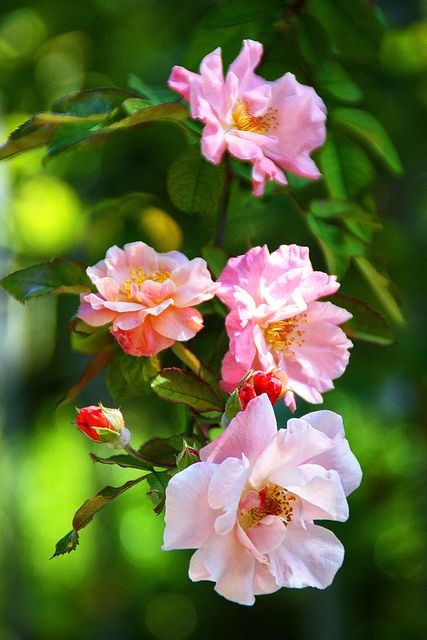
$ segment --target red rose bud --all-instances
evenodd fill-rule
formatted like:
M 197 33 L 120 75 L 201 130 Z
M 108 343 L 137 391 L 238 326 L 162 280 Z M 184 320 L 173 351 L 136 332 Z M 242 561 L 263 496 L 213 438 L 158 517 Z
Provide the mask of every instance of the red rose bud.
M 120 410 L 107 408 L 99 404 L 99 406 L 91 406 L 80 409 L 76 419 L 76 424 L 80 431 L 81 431 L 92 440 L 96 442 L 108 444 L 110 447 L 119 449 L 124 447 L 130 442 L 130 432 L 125 427 L 124 419 Z
M 176 460 L 177 470 L 181 471 L 192 464 L 200 461 L 199 453 L 195 448 L 188 445 L 184 439 L 183 444 L 183 448 L 177 456 Z
M 264 393 L 267 394 L 272 404 L 285 395 L 287 388 L 287 376 L 280 369 L 276 369 L 267 373 L 261 372 L 256 372 L 243 383 L 239 390 L 239 397 L 243 410 L 245 409 L 250 400 Z

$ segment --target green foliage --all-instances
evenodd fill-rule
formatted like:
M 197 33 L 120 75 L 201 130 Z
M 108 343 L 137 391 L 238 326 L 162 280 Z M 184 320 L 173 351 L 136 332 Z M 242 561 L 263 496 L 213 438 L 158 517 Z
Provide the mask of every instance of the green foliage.
M 154 472 L 147 477 L 147 481 L 151 488 L 147 493 L 147 495 L 153 503 L 153 509 L 157 516 L 163 511 L 165 501 L 165 495 L 166 489 L 170 476 L 168 472 Z
M 213 246 L 204 246 L 201 250 L 201 256 L 205 259 L 212 274 L 214 278 L 218 278 L 225 266 L 228 258 L 224 250 L 219 247 Z
M 72 524 L 73 529 L 57 543 L 55 551 L 52 558 L 75 550 L 79 540 L 78 532 L 89 524 L 95 515 L 102 509 L 123 493 L 148 477 L 142 476 L 134 480 L 129 481 L 119 487 L 106 486 L 93 497 L 87 500 L 77 511 L 74 516 Z
M 374 170 L 369 160 L 363 150 L 357 145 L 346 139 L 335 136 L 329 137 L 325 144 L 320 151 L 319 158 L 321 168 L 326 184 L 329 193 L 332 198 L 343 199 L 352 198 L 358 195 L 370 186 L 374 178 Z
M 109 88 L 80 92 L 60 99 L 52 105 L 52 112 L 36 114 L 12 133 L 8 140 L 0 149 L 0 159 L 8 158 L 24 151 L 47 145 L 49 155 L 54 155 L 79 143 L 99 141 L 117 131 L 125 130 L 148 123 L 163 121 L 180 122 L 189 115 L 184 106 L 176 102 L 165 104 L 151 105 L 139 100 L 139 96 L 122 90 Z
M 153 466 L 154 465 L 137 458 L 130 455 L 120 454 L 111 456 L 107 458 L 103 458 L 91 453 L 90 455 L 90 459 L 95 462 L 106 465 L 116 465 L 123 468 L 130 468 L 146 470 L 152 470 Z
M 391 284 L 389 278 L 379 272 L 366 257 L 358 257 L 356 260 L 356 264 L 376 295 L 384 310 L 394 322 L 401 324 L 404 322 L 403 315 L 395 298 L 390 289 Z
M 343 107 L 334 110 L 331 114 L 332 121 L 338 126 L 362 142 L 393 172 L 399 175 L 404 171 L 398 154 L 386 131 L 379 121 L 371 114 L 363 110 Z
M 349 337 L 384 346 L 390 345 L 395 342 L 395 337 L 389 325 L 382 315 L 367 303 L 355 297 L 344 294 L 335 294 L 330 302 L 343 307 L 353 315 L 352 319 L 345 323 L 342 327 Z
M 151 461 L 155 466 L 175 465 L 177 456 L 183 448 L 184 435 L 174 435 L 167 438 L 162 438 L 156 437 L 151 439 L 140 447 L 139 452 L 143 455 L 146 460 Z
M 183 212 L 190 213 L 202 212 L 216 206 L 219 202 L 224 191 L 225 171 L 224 164 L 216 165 L 210 164 L 202 157 L 199 146 L 193 145 L 184 150 L 172 164 L 169 170 L 167 181 L 168 192 L 174 205 Z
M 314 68 L 315 78 L 321 89 L 324 89 L 333 97 L 346 102 L 357 102 L 361 100 L 363 96 L 362 90 L 346 71 L 342 65 L 338 62 L 333 60 L 320 60 Z
M 55 258 L 50 261 L 29 267 L 10 274 L 0 281 L 0 286 L 19 301 L 24 302 L 32 298 L 50 294 L 77 294 L 90 291 L 92 285 L 86 274 L 84 265 L 75 261 L 63 258 Z
M 206 382 L 190 372 L 175 368 L 161 370 L 157 376 L 152 380 L 151 385 L 154 392 L 160 397 L 170 402 L 186 405 L 193 409 L 197 413 L 202 413 L 214 411 L 222 412 L 224 407 L 224 399 L 221 393 L 217 388 Z
M 151 357 L 137 357 L 129 355 L 117 350 L 107 369 L 106 376 L 106 380 L 107 386 L 113 398 L 119 403 L 132 398 L 149 395 L 151 391 L 151 382 L 160 369 L 160 361 L 157 356 Z

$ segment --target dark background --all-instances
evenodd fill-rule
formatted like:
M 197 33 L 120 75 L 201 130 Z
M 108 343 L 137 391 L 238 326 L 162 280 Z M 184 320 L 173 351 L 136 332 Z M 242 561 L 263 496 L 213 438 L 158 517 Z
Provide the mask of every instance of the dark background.
M 351 445 L 365 471 L 363 485 L 350 499 L 351 520 L 333 527 L 346 549 L 345 563 L 329 590 L 286 590 L 258 599 L 253 609 L 231 604 L 215 594 L 211 583 L 191 583 L 187 575 L 189 552 L 161 552 L 162 517 L 154 517 L 142 485 L 122 497 L 82 532 L 80 547 L 69 556 L 48 561 L 57 540 L 69 530 L 73 511 L 100 487 L 134 477 L 130 471 L 97 468 L 86 458 L 91 445 L 72 428 L 73 406 L 55 407 L 65 391 L 78 377 L 88 358 L 70 350 L 67 322 L 76 309 L 76 298 L 41 299 L 22 306 L 0 292 L 0 402 L 0 638 L 5 640 L 110 639 L 265 638 L 270 636 L 311 640 L 355 639 L 416 640 L 427 637 L 426 608 L 426 371 L 425 294 L 427 210 L 425 143 L 427 136 L 427 3 L 390 1 L 376 3 L 386 30 L 376 68 L 354 61 L 352 70 L 365 95 L 361 105 L 376 115 L 386 127 L 401 156 L 406 174 L 396 179 L 378 167 L 374 190 L 383 226 L 374 243 L 395 283 L 406 321 L 397 331 L 397 342 L 388 348 L 356 343 L 345 376 L 325 398 L 324 406 L 342 413 Z M 43 151 L 33 151 L 0 165 L 0 269 L 3 273 L 59 255 L 70 255 L 92 265 L 112 244 L 141 239 L 164 251 L 179 247 L 192 258 L 211 236 L 215 221 L 203 216 L 188 217 L 173 209 L 165 192 L 166 169 L 183 145 L 182 135 L 169 125 L 151 126 L 83 151 L 74 151 L 42 164 Z M 220 31 L 198 27 L 216 2 L 117 0 L 2 1 L 0 11 L 0 126 L 3 138 L 34 111 L 47 110 L 54 99 L 75 90 L 99 86 L 126 86 L 130 71 L 155 85 L 164 85 L 173 64 L 184 64 L 195 70 L 202 56 L 222 43 L 227 62 L 238 53 L 243 36 L 267 41 L 277 25 L 277 2 L 259 18 Z M 290 202 L 277 198 L 269 219 L 254 205 L 250 210 L 234 207 L 226 237 L 226 247 L 231 254 L 246 250 L 248 241 L 275 249 L 281 243 L 313 243 L 296 217 Z M 173 432 L 180 415 L 174 408 L 149 399 L 123 407 L 136 438 Z M 95 203 L 122 196 L 131 191 L 149 191 L 159 196 L 162 206 L 119 215 L 115 206 L 94 207 Z M 78 399 L 79 406 L 110 400 L 102 379 L 98 379 Z M 264 73 L 273 79 L 288 69 L 272 65 Z M 312 247 L 313 263 L 324 269 L 321 255 Z M 249 17 L 257 3 L 240 4 Z M 292 50 L 282 53 L 292 69 Z M 286 411 L 277 409 L 283 425 Z M 299 404 L 297 416 L 307 409 Z

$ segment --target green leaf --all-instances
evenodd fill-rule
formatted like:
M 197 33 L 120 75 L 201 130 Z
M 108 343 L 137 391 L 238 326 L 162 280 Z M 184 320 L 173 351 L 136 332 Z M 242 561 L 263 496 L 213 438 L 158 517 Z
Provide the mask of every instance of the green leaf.
M 310 229 L 317 237 L 324 254 L 329 273 L 335 273 L 338 277 L 342 277 L 348 269 L 351 258 L 363 255 L 366 249 L 364 242 L 348 231 L 340 227 L 309 215 L 307 219 Z
M 177 455 L 182 451 L 184 435 L 174 435 L 167 438 L 162 438 L 156 437 L 143 444 L 138 451 L 156 466 L 162 466 L 164 462 L 166 465 L 175 464 Z
M 227 255 L 223 249 L 219 247 L 213 246 L 204 246 L 201 250 L 201 255 L 206 261 L 211 272 L 215 278 L 218 278 L 225 266 L 227 262 Z
M 398 304 L 395 299 L 390 290 L 390 283 L 389 279 L 378 271 L 366 257 L 358 257 L 355 261 L 359 269 L 369 284 L 376 295 L 379 301 L 392 320 L 401 325 L 404 321 L 403 316 Z
M 369 187 L 374 178 L 374 170 L 369 160 L 361 148 L 350 141 L 336 137 L 330 137 L 319 153 L 319 159 L 321 170 L 325 180 L 327 188 L 331 197 L 339 199 L 346 199 L 354 197 L 364 190 Z
M 110 88 L 99 88 L 76 92 L 60 98 L 55 101 L 52 105 L 51 112 L 61 114 L 74 115 L 80 118 L 92 115 L 104 115 L 109 114 L 123 103 L 123 101 L 129 98 L 136 97 L 134 93 L 117 88 L 112 87 Z
M 8 158 L 23 151 L 46 145 L 48 146 L 48 154 L 53 155 L 80 143 L 93 142 L 101 140 L 117 131 L 131 128 L 151 122 L 166 121 L 177 122 L 184 121 L 188 116 L 188 109 L 178 102 L 148 106 L 141 101 L 140 108 L 136 110 L 138 96 L 129 92 L 112 90 L 97 90 L 90 94 L 90 98 L 83 92 L 62 98 L 53 105 L 58 109 L 69 109 L 68 113 L 38 113 L 13 132 L 6 143 L 0 147 L 0 159 Z M 112 91 L 117 91 L 117 102 L 110 100 Z M 103 109 L 110 109 L 106 113 Z
M 91 282 L 86 274 L 84 265 L 75 261 L 63 258 L 54 258 L 53 260 L 26 268 L 15 272 L 7 276 L 0 281 L 0 286 L 19 301 L 24 302 L 31 298 L 51 294 L 65 293 L 70 294 L 76 294 L 90 291 L 92 286 Z
M 310 14 L 304 12 L 299 18 L 297 28 L 298 44 L 303 55 L 313 68 L 328 56 L 331 48 L 328 36 L 320 22 Z
M 129 88 L 144 97 L 148 99 L 151 105 L 156 105 L 176 101 L 177 99 L 177 94 L 165 86 L 159 87 L 153 87 L 148 85 L 139 77 L 131 73 L 128 78 L 128 82 Z
M 108 367 L 106 377 L 106 383 L 109 391 L 113 398 L 119 403 L 132 398 L 150 395 L 151 391 L 150 382 L 160 370 L 160 362 L 158 356 L 150 357 L 137 357 L 126 354 L 119 350 L 115 355 Z
M 203 27 L 207 29 L 220 29 L 248 23 L 252 21 L 257 21 L 264 17 L 268 17 L 274 21 L 274 13 L 272 17 L 272 13 L 275 9 L 277 11 L 283 7 L 283 0 L 247 0 L 244 4 L 239 0 L 229 0 L 216 6 L 214 14 L 203 23 Z
M 338 99 L 347 102 L 358 102 L 363 96 L 363 92 L 353 79 L 349 75 L 339 62 L 331 60 L 320 60 L 314 67 L 314 75 L 320 87 L 326 90 L 329 94 Z
M 307 7 L 308 12 L 320 22 L 330 37 L 346 58 L 356 62 L 370 61 L 376 58 L 379 50 L 383 30 L 373 10 L 365 0 L 319 0 L 310 0 Z
M 359 298 L 343 294 L 336 294 L 330 299 L 333 303 L 344 308 L 352 314 L 353 318 L 341 326 L 349 337 L 380 345 L 389 345 L 395 343 L 395 337 L 390 327 L 384 317 L 367 303 Z
M 170 472 L 154 472 L 147 477 L 147 480 L 151 488 L 147 493 L 154 506 L 153 510 L 158 515 L 162 512 L 165 502 L 165 494 L 167 485 L 170 478 Z
M 239 395 L 238 389 L 235 389 L 226 402 L 225 409 L 222 420 L 222 426 L 226 427 L 235 416 L 242 410 L 242 406 Z
M 119 487 L 113 487 L 109 486 L 105 487 L 93 497 L 87 500 L 77 511 L 74 516 L 72 524 L 73 530 L 66 535 L 57 543 L 55 552 L 51 558 L 70 552 L 76 548 L 79 539 L 78 532 L 82 529 L 87 526 L 96 514 L 107 505 L 126 491 L 139 483 L 143 480 L 149 477 L 146 475 L 127 482 Z
M 364 242 L 370 242 L 372 238 L 372 232 L 382 227 L 378 220 L 375 212 L 367 212 L 359 205 L 349 200 L 330 199 L 328 200 L 315 200 L 310 203 L 310 212 L 317 218 L 328 220 L 337 220 L 344 224 L 347 228 L 350 231 Z
M 129 455 L 120 454 L 111 456 L 107 458 L 103 458 L 91 453 L 90 455 L 90 459 L 95 462 L 108 465 L 116 465 L 123 468 L 133 468 L 138 469 L 147 470 L 151 471 L 154 465 Z
M 185 149 L 172 164 L 169 170 L 167 180 L 168 191 L 172 201 L 177 208 L 187 213 L 201 212 L 217 205 L 221 198 L 223 193 L 225 177 L 225 169 L 223 164 L 215 165 L 209 163 L 202 157 L 199 145 L 192 145 Z
M 399 175 L 403 173 L 403 168 L 398 154 L 390 138 L 381 123 L 371 114 L 366 111 L 345 107 L 332 110 L 331 117 L 335 124 L 352 135 L 363 143 L 393 172 Z
M 79 539 L 78 532 L 73 529 L 73 530 L 66 534 L 56 545 L 54 554 L 49 558 L 52 559 L 57 556 L 68 554 L 76 548 L 79 543 Z
M 213 386 L 202 380 L 192 373 L 176 368 L 162 369 L 159 374 L 155 377 L 151 384 L 154 391 L 158 396 L 168 401 L 189 406 L 197 413 L 212 411 L 223 411 L 224 407 L 224 400 L 219 391 Z
M 219 390 L 217 377 L 215 375 L 197 356 L 180 342 L 176 341 L 171 347 L 171 349 L 176 356 L 181 360 L 181 362 L 190 368 L 196 376 L 211 384 Z

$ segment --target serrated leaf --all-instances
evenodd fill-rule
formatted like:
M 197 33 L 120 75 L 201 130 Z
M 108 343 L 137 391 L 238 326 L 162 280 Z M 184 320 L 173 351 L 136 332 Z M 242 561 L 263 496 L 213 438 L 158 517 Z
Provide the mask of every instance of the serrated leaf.
M 107 465 L 116 465 L 123 468 L 132 468 L 146 470 L 152 471 L 153 464 L 138 459 L 132 456 L 123 454 L 115 455 L 111 456 L 107 458 L 103 458 L 91 453 L 90 458 L 92 461 Z
M 355 102 L 360 100 L 363 96 L 363 92 L 354 80 L 350 76 L 341 64 L 333 60 L 321 60 L 314 66 L 314 75 L 320 87 L 325 90 L 331 95 L 340 100 L 347 102 Z
M 395 343 L 395 337 L 389 325 L 383 316 L 366 302 L 356 297 L 343 294 L 336 294 L 330 299 L 333 303 L 344 308 L 352 314 L 353 318 L 341 326 L 349 337 L 380 345 L 389 345 Z
M 346 199 L 354 197 L 371 185 L 374 178 L 374 171 L 372 165 L 363 150 L 357 145 L 347 140 L 336 137 L 329 138 L 319 154 L 319 159 L 321 170 L 325 180 L 327 188 L 331 197 L 339 199 Z
M 334 123 L 345 131 L 351 134 L 363 143 L 393 172 L 399 175 L 403 173 L 403 169 L 400 158 L 389 136 L 380 122 L 371 114 L 360 109 L 343 107 L 332 110 L 331 117 Z
M 127 482 L 119 487 L 115 487 L 109 486 L 105 487 L 93 497 L 87 500 L 77 511 L 74 516 L 72 524 L 73 529 L 57 543 L 55 552 L 51 558 L 70 552 L 76 548 L 79 539 L 78 532 L 89 524 L 95 515 L 107 505 L 126 491 L 139 483 L 143 480 L 148 478 L 149 474 Z
M 57 542 L 54 553 L 50 559 L 62 555 L 68 554 L 76 548 L 79 543 L 79 539 L 78 532 L 73 529 Z
M 165 494 L 167 485 L 171 475 L 167 472 L 154 472 L 147 477 L 147 480 L 151 488 L 147 493 L 154 506 L 153 509 L 158 516 L 163 510 L 165 502 Z
M 398 304 L 390 290 L 390 280 L 384 275 L 379 272 L 366 257 L 359 257 L 355 259 L 356 264 L 376 295 L 383 308 L 389 315 L 392 320 L 401 325 L 404 321 L 403 316 Z
M 206 245 L 208 246 L 202 247 L 201 252 L 202 257 L 205 259 L 211 272 L 215 278 L 218 278 L 225 266 L 227 262 L 227 255 L 223 249 L 219 247 Z
M 168 401 L 188 406 L 198 413 L 210 411 L 223 411 L 224 405 L 224 401 L 219 392 L 213 386 L 202 380 L 192 373 L 179 369 L 172 368 L 161 370 L 158 375 L 154 378 L 151 384 L 153 391 L 160 397 Z
M 84 265 L 75 261 L 63 258 L 55 258 L 51 261 L 39 264 L 20 270 L 8 275 L 0 281 L 0 285 L 11 295 L 21 302 L 25 302 L 31 298 L 51 294 L 57 294 L 61 293 L 76 294 L 90 291 L 92 286 L 91 282 L 86 274 Z
M 167 180 L 168 191 L 172 201 L 177 208 L 186 213 L 195 213 L 204 211 L 218 204 L 223 194 L 225 175 L 225 169 L 223 164 L 215 165 L 208 163 L 202 156 L 199 146 L 193 145 L 186 149 L 172 164 L 169 170 Z
M 126 354 L 119 350 L 115 355 L 108 367 L 106 377 L 106 383 L 109 391 L 113 398 L 119 403 L 129 399 L 141 396 L 148 396 L 151 392 L 151 381 L 160 369 L 160 361 L 157 356 L 151 357 L 137 357 Z
M 182 450 L 184 435 L 174 435 L 167 438 L 162 438 L 156 437 L 151 439 L 140 447 L 139 452 L 150 461 L 157 466 L 164 466 L 163 462 L 167 465 L 174 465 L 178 454 Z

